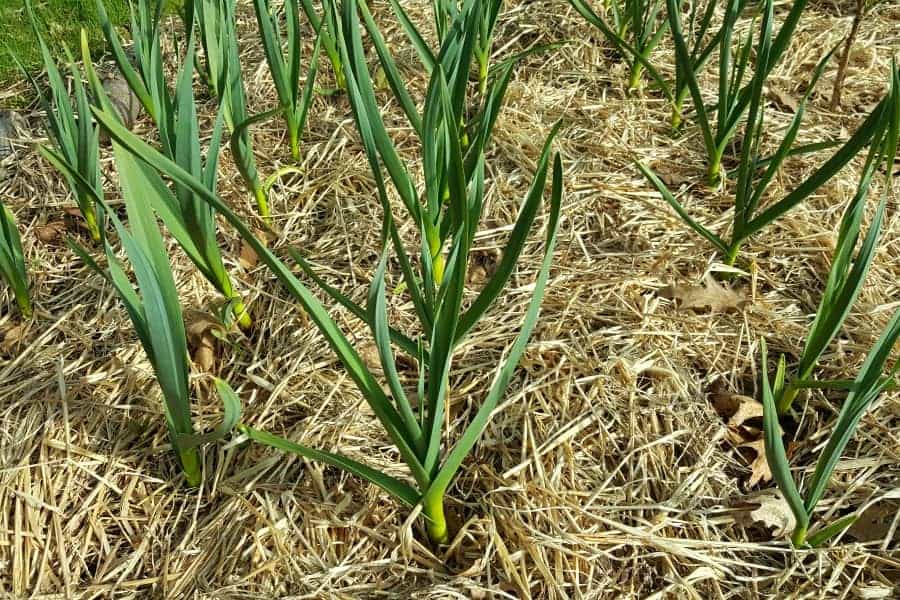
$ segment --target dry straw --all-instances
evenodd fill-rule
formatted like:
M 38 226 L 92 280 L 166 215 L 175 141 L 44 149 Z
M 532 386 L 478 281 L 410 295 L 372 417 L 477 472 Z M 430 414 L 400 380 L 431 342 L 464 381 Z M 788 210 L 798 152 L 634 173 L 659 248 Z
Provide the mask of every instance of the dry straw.
M 529 345 L 516 376 L 519 381 L 494 412 L 485 440 L 472 450 L 457 478 L 448 516 L 460 509 L 461 532 L 451 546 L 431 550 L 407 537 L 401 512 L 358 479 L 239 444 L 220 451 L 203 492 L 185 490 L 158 478 L 166 432 L 146 424 L 140 390 L 152 386 L 152 375 L 139 367 L 127 314 L 110 308 L 109 284 L 85 285 L 83 268 L 62 245 L 29 239 L 28 254 L 41 262 L 32 274 L 35 289 L 60 291 L 41 298 L 49 318 L 38 339 L 17 345 L 4 318 L 1 352 L 19 352 L 1 376 L 3 444 L 0 511 L 8 517 L 0 545 L 0 563 L 13 566 L 4 588 L 17 597 L 61 595 L 190 596 L 366 595 L 554 597 L 779 596 L 850 593 L 868 597 L 889 596 L 896 500 L 889 418 L 897 406 L 897 395 L 884 393 L 868 408 L 814 512 L 813 535 L 852 508 L 863 516 L 859 525 L 831 548 L 791 551 L 747 511 L 746 463 L 724 439 L 733 433 L 706 402 L 711 389 L 742 393 L 756 365 L 752 342 L 762 330 L 799 351 L 810 292 L 824 286 L 831 227 L 852 190 L 863 161 L 846 168 L 814 198 L 747 244 L 758 260 L 751 300 L 738 317 L 675 309 L 657 293 L 658 287 L 708 264 L 706 240 L 677 231 L 667 205 L 652 203 L 629 169 L 634 153 L 685 166 L 676 176 L 699 173 L 704 152 L 689 135 L 673 143 L 665 125 L 671 107 L 652 95 L 623 99 L 610 84 L 603 49 L 591 43 L 573 43 L 516 73 L 488 158 L 490 184 L 473 260 L 504 245 L 542 149 L 540 131 L 565 114 L 566 194 L 564 221 L 537 329 L 541 342 Z M 217 355 L 217 372 L 244 374 L 245 422 L 317 448 L 339 449 L 410 484 L 396 452 L 364 407 L 308 316 L 288 309 L 266 267 L 248 270 L 246 284 L 258 290 L 261 319 L 250 343 Z M 355 304 L 359 278 L 378 269 L 366 260 L 378 235 L 378 210 L 358 136 L 346 136 L 346 101 L 318 98 L 306 142 L 314 151 L 302 177 L 285 184 L 284 238 L 301 244 L 310 261 L 332 267 L 318 276 L 340 288 L 359 317 L 325 304 L 349 340 L 370 339 L 368 303 Z M 445 438 L 458 439 L 491 387 L 493 370 L 477 367 L 512 340 L 544 253 L 536 239 L 525 247 L 510 286 L 455 354 Z M 814 140 L 837 136 L 873 104 L 888 67 L 885 50 L 897 41 L 897 10 L 888 5 L 873 14 L 852 54 L 842 114 L 829 113 L 814 98 L 802 136 Z M 889 198 L 880 243 L 859 302 L 814 370 L 815 382 L 858 378 L 851 361 L 891 303 L 897 263 Z M 504 6 L 496 46 L 513 54 L 562 37 L 587 40 L 591 28 L 555 1 Z M 794 95 L 797 75 L 808 72 L 848 22 L 813 2 L 767 86 Z M 22 222 L 34 233 L 66 197 L 34 155 L 25 153 L 3 189 Z M 808 496 L 812 453 L 822 449 L 844 393 L 811 394 L 800 437 L 791 446 L 791 476 Z M 408 291 L 396 290 L 398 258 L 390 256 L 384 277 L 398 367 L 411 402 L 417 375 L 400 354 L 421 335 Z M 415 99 L 432 78 L 416 61 L 385 3 L 370 5 Z M 397 104 L 379 92 L 378 103 L 404 167 L 421 166 L 419 143 Z M 769 187 L 774 197 L 805 177 L 808 160 L 789 161 Z M 230 161 L 222 161 L 219 196 L 237 206 L 239 175 Z M 264 47 L 238 23 L 246 65 L 262 65 Z M 202 297 L 206 284 L 198 277 L 179 278 L 183 301 Z M 720 210 L 715 198 L 704 194 L 690 208 L 711 223 Z M 260 160 L 284 135 L 268 128 L 256 132 Z M 402 3 L 413 23 L 428 23 L 430 3 Z M 674 71 L 670 41 L 664 38 L 656 52 L 661 72 Z M 276 105 L 272 86 L 253 86 L 250 104 Z M 771 102 L 766 119 L 787 125 L 793 115 Z M 395 219 L 407 244 L 420 229 L 407 218 Z M 181 251 L 168 256 L 177 273 L 194 268 Z M 231 248 L 241 244 L 228 226 L 218 236 Z M 465 131 L 475 132 L 478 107 L 468 110 Z M 203 396 L 194 393 L 191 412 L 204 414 Z M 213 123 L 215 113 L 201 108 L 203 121 Z M 857 243 L 874 236 L 872 221 Z M 870 220 L 877 203 L 864 202 Z

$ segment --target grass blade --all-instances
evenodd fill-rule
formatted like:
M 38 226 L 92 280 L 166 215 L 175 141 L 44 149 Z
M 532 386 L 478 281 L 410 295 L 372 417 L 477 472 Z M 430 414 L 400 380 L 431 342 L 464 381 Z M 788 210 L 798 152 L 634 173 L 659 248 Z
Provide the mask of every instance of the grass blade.
M 292 442 L 278 436 L 243 425 L 238 425 L 238 431 L 246 435 L 253 441 L 287 452 L 339 468 L 364 479 L 378 486 L 408 506 L 414 506 L 420 501 L 420 496 L 412 487 L 397 479 L 349 458 L 330 452 L 318 450 Z
M 639 162 L 634 163 L 647 179 L 651 182 L 666 201 L 676 212 L 686 224 L 696 231 L 700 235 L 706 239 L 723 254 L 728 254 L 728 246 L 721 238 L 707 229 L 692 218 L 669 190 L 667 186 L 647 167 Z
M 806 541 L 809 547 L 816 548 L 842 533 L 851 526 L 858 520 L 859 515 L 855 514 L 851 514 L 841 518 L 831 524 L 824 527 L 809 536 Z

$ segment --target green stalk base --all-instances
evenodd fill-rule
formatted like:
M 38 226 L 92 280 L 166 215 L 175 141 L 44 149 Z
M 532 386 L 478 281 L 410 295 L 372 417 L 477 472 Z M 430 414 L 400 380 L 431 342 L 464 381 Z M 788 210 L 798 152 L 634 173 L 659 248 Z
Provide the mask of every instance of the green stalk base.
M 83 214 L 91 240 L 95 243 L 100 243 L 101 239 L 101 235 L 96 214 L 92 209 L 90 210 L 83 211 Z
M 347 87 L 344 71 L 340 58 L 330 57 L 337 87 L 341 91 L 346 91 Z
M 258 212 L 263 219 L 267 222 L 270 220 L 270 214 L 267 195 L 264 189 L 259 184 L 255 184 L 253 192 L 256 201 Z
M 300 149 L 299 136 L 296 131 L 291 131 L 290 136 L 290 143 L 291 155 L 294 162 L 300 162 L 301 158 Z
M 426 498 L 423 505 L 423 513 L 427 520 L 426 528 L 431 541 L 437 544 L 447 544 L 449 541 L 449 534 L 445 516 L 442 497 L 434 499 Z
M 721 169 L 721 157 L 714 157 L 707 171 L 707 183 L 712 187 L 718 186 L 722 181 L 723 177 Z
M 791 384 L 789 384 L 782 394 L 781 398 L 776 399 L 777 405 L 777 411 L 779 415 L 783 415 L 788 412 L 799 393 L 799 389 Z
M 25 318 L 31 318 L 33 315 L 33 308 L 30 299 L 27 295 L 16 295 L 16 301 L 20 311 L 21 315 Z
M 199 486 L 202 480 L 202 473 L 201 462 L 199 452 L 195 447 L 190 449 L 178 452 L 179 461 L 187 483 L 190 487 L 195 487 Z
M 487 59 L 479 55 L 479 73 L 478 77 L 479 89 L 479 95 L 483 98 L 487 92 L 487 84 L 489 72 L 487 61 Z
M 240 299 L 234 298 L 232 301 L 232 313 L 240 329 L 244 331 L 249 331 L 252 327 L 252 321 L 245 305 Z
M 806 544 L 807 530 L 807 526 L 803 525 L 798 525 L 793 532 L 791 540 L 793 545 L 797 548 L 803 548 Z
M 740 247 L 739 244 L 735 243 L 729 249 L 727 254 L 724 259 L 724 264 L 728 266 L 733 267 L 735 264 Z
M 683 119 L 680 107 L 674 107 L 670 119 L 670 126 L 674 133 L 680 131 Z
M 636 61 L 632 68 L 627 90 L 629 94 L 639 89 L 642 74 L 643 70 L 643 66 Z

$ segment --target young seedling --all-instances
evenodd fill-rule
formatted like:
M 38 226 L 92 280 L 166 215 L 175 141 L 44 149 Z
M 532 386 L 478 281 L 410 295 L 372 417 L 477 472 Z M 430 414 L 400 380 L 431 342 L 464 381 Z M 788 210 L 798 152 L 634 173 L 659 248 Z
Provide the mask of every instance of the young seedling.
M 630 74 L 627 90 L 638 89 L 643 72 L 651 54 L 664 36 L 669 26 L 668 22 L 660 16 L 665 0 L 613 0 L 606 3 L 606 19 L 597 14 L 586 0 L 569 0 L 570 4 L 591 24 L 599 30 L 623 57 L 630 61 Z M 663 81 L 664 89 L 668 89 L 668 85 Z
M 852 514 L 835 520 L 822 526 L 814 533 L 809 533 L 815 509 L 822 496 L 840 457 L 865 412 L 884 390 L 895 386 L 894 378 L 900 366 L 898 361 L 884 377 L 886 364 L 900 333 L 900 311 L 897 311 L 886 328 L 870 351 L 856 378 L 851 384 L 828 442 L 818 458 L 813 476 L 803 496 L 791 473 L 779 423 L 776 401 L 784 386 L 785 364 L 784 356 L 780 358 L 774 382 L 774 386 L 770 384 L 766 366 L 767 356 L 765 341 L 761 340 L 763 368 L 762 391 L 764 414 L 764 443 L 768 465 L 796 520 L 792 541 L 795 547 L 817 547 L 843 532 L 857 520 L 858 514 Z
M 142 69 L 141 81 L 152 82 L 148 96 L 153 99 L 145 107 L 152 107 L 164 153 L 189 172 L 203 181 L 213 193 L 216 189 L 218 159 L 223 126 L 223 112 L 218 112 L 204 163 L 200 142 L 200 129 L 193 91 L 194 40 L 189 34 L 186 56 L 178 77 L 173 95 L 170 91 L 164 77 L 158 34 L 143 30 L 146 35 L 142 35 L 138 51 L 151 58 Z M 216 236 L 215 211 L 188 188 L 175 184 L 173 193 L 155 171 L 145 168 L 141 173 L 148 178 L 144 183 L 145 197 L 181 247 L 202 274 L 226 300 L 223 320 L 227 323 L 234 321 L 243 329 L 249 329 L 252 321 L 240 296 L 235 290 L 225 267 Z M 82 49 L 86 74 L 97 105 L 110 109 L 111 105 L 91 64 L 86 39 L 83 35 Z M 146 2 L 141 0 L 137 13 L 148 15 Z M 130 68 L 126 56 L 115 51 L 116 55 L 126 60 L 119 68 Z M 52 162 L 60 157 L 50 155 Z
M 73 248 L 89 266 L 106 278 L 115 288 L 126 309 L 155 374 L 163 395 L 169 436 L 179 464 L 189 485 L 198 486 L 201 480 L 201 462 L 198 446 L 221 438 L 229 433 L 239 418 L 240 407 L 235 394 L 224 381 L 215 381 L 225 408 L 224 422 L 215 431 L 205 434 L 195 434 L 192 419 L 188 351 L 181 307 L 164 242 L 146 194 L 150 168 L 114 142 L 114 154 L 128 218 L 127 228 L 112 211 L 110 217 L 131 264 L 137 284 L 137 292 L 109 241 L 103 240 L 109 269 L 105 272 L 84 250 L 73 244 Z
M 10 288 L 23 317 L 30 318 L 33 312 L 28 288 L 28 276 L 21 241 L 13 213 L 0 201 L 0 276 Z
M 387 395 L 319 300 L 252 232 L 232 210 L 185 170 L 140 140 L 102 110 L 95 115 L 114 139 L 168 176 L 188 186 L 214 206 L 233 225 L 301 305 L 326 338 L 377 417 L 409 469 L 413 484 L 386 474 L 338 454 L 316 450 L 246 426 L 240 428 L 250 439 L 342 468 L 385 489 L 405 505 L 421 505 L 431 540 L 443 544 L 450 536 L 444 514 L 444 497 L 461 465 L 474 446 L 503 395 L 536 323 L 552 260 L 562 200 L 562 169 L 559 155 L 554 159 L 549 214 L 544 255 L 523 325 L 481 406 L 452 447 L 445 448 L 446 409 L 451 391 L 450 372 L 454 350 L 485 313 L 511 276 L 541 202 L 550 162 L 552 134 L 543 149 L 533 181 L 496 272 L 466 310 L 462 306 L 471 247 L 483 211 L 485 162 L 484 146 L 473 142 L 464 155 L 458 133 L 463 103 L 454 97 L 454 86 L 466 87 L 456 79 L 448 80 L 440 62 L 433 71 L 421 118 L 422 158 L 425 186 L 421 203 L 411 176 L 407 173 L 381 119 L 363 50 L 357 2 L 348 0 L 341 11 L 333 5 L 334 20 L 329 25 L 341 53 L 351 105 L 373 173 L 384 212 L 384 250 L 374 276 L 365 308 L 326 285 L 322 290 L 336 302 L 347 306 L 371 328 L 392 398 Z M 387 262 L 392 253 L 399 261 L 405 283 L 421 320 L 422 334 L 415 339 L 389 327 L 387 304 Z M 418 227 L 421 235 L 419 275 L 415 273 L 395 223 L 381 167 L 382 162 Z M 479 0 L 467 0 L 452 23 L 440 56 L 447 57 L 455 47 L 473 47 L 477 29 L 464 25 L 476 23 L 483 5 Z M 419 402 L 413 404 L 396 369 L 392 343 L 419 362 Z M 464 52 L 457 72 L 467 74 L 474 55 Z M 472 175 L 467 176 L 467 159 Z
M 813 373 L 823 353 L 840 330 L 859 294 L 873 259 L 891 186 L 890 172 L 897 153 L 900 116 L 899 111 L 891 125 L 873 144 L 855 194 L 843 216 L 836 247 L 824 292 L 798 363 L 795 375 L 776 399 L 778 413 L 783 414 L 787 412 L 801 389 L 813 387 L 826 388 L 840 386 L 842 382 L 813 380 Z M 854 258 L 853 253 L 859 239 L 866 208 L 866 200 L 875 174 L 882 166 L 888 172 L 887 181 L 866 234 Z M 895 110 L 900 111 L 900 103 L 896 103 Z
M 673 114 L 673 121 L 680 121 L 684 86 L 689 91 L 693 102 L 697 121 L 701 129 L 709 163 L 707 176 L 710 183 L 715 183 L 724 178 L 721 165 L 725 151 L 732 141 L 741 119 L 754 101 L 759 101 L 757 87 L 765 81 L 788 47 L 808 0 L 794 0 L 777 34 L 773 35 L 773 13 L 774 0 L 764 0 L 762 6 L 763 22 L 754 61 L 752 33 L 735 39 L 735 30 L 738 20 L 747 4 L 747 0 L 725 0 L 724 21 L 714 40 L 719 44 L 718 67 L 718 85 L 715 109 L 715 123 L 710 116 L 710 110 L 705 106 L 698 81 L 699 72 L 712 50 L 711 46 L 705 46 L 695 37 L 690 48 L 683 29 L 679 0 L 666 0 L 669 21 L 676 52 L 676 88 L 674 95 L 677 117 Z M 753 80 L 745 86 L 743 82 L 749 70 Z M 708 27 L 706 14 L 699 23 Z M 706 49 L 698 53 L 700 46 Z
M 69 65 L 74 93 L 74 104 L 63 78 L 53 59 L 40 31 L 30 0 L 26 0 L 25 7 L 40 48 L 49 83 L 50 99 L 44 92 L 42 88 L 20 62 L 20 67 L 35 89 L 47 118 L 48 132 L 62 160 L 69 169 L 63 174 L 74 197 L 79 210 L 85 221 L 91 240 L 99 242 L 102 236 L 102 205 L 95 202 L 94 197 L 103 198 L 99 154 L 99 130 L 90 117 L 89 101 L 79 71 L 69 56 Z M 79 175 L 80 182 L 68 175 L 68 170 Z M 84 189 L 83 181 L 91 191 Z
M 300 80 L 302 71 L 301 62 L 302 51 L 298 10 L 294 0 L 285 0 L 284 7 L 286 24 L 285 31 L 287 58 L 282 51 L 282 39 L 278 16 L 271 12 L 269 0 L 254 0 L 254 8 L 270 72 L 274 81 L 280 105 L 287 126 L 292 157 L 296 161 L 300 160 L 300 140 L 306 121 L 313 94 L 323 33 L 321 27 L 318 32 L 310 64 L 306 74 L 306 83 L 301 94 Z
M 775 153 L 766 159 L 759 159 L 760 149 L 765 135 L 763 126 L 765 70 L 757 70 L 750 85 L 748 112 L 744 135 L 740 149 L 740 162 L 734 196 L 732 226 L 729 239 L 714 233 L 692 218 L 664 183 L 645 165 L 637 163 L 638 167 L 687 225 L 711 243 L 723 255 L 725 264 L 733 265 L 743 243 L 750 237 L 811 196 L 816 190 L 833 177 L 869 143 L 883 135 L 890 112 L 900 99 L 900 87 L 895 82 L 897 68 L 893 67 L 891 88 L 887 96 L 875 107 L 855 133 L 826 161 L 804 181 L 781 199 L 760 210 L 760 205 L 770 184 L 781 167 L 790 156 L 806 151 L 807 147 L 795 148 L 794 144 L 801 125 L 808 99 L 834 50 L 823 58 L 816 68 L 807 91 L 799 102 L 793 118 Z M 771 32 L 773 15 L 771 0 L 767 0 L 757 59 L 767 65 L 773 48 Z

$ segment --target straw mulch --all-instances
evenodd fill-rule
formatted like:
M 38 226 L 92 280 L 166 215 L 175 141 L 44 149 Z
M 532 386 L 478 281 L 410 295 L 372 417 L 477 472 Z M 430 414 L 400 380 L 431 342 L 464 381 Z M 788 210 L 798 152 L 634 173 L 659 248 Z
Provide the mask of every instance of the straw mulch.
M 900 588 L 898 395 L 886 394 L 864 418 L 820 507 L 822 517 L 865 507 L 861 523 L 830 549 L 793 552 L 783 531 L 784 515 L 753 449 L 760 425 L 752 401 L 759 381 L 758 340 L 765 335 L 773 350 L 795 358 L 823 287 L 841 213 L 855 186 L 860 161 L 746 246 L 747 272 L 729 290 L 700 293 L 716 258 L 708 245 L 688 231 L 633 167 L 633 159 L 646 160 L 685 194 L 694 215 L 717 230 L 727 226 L 727 193 L 704 188 L 702 142 L 694 126 L 676 140 L 668 132 L 668 107 L 652 91 L 625 96 L 626 71 L 601 38 L 562 0 L 507 3 L 495 45 L 503 56 L 539 44 L 568 40 L 559 50 L 530 57 L 516 72 L 491 150 L 487 218 L 477 239 L 480 264 L 489 272 L 531 179 L 541 144 L 557 118 L 565 123 L 557 144 L 564 157 L 566 192 L 560 241 L 538 328 L 505 399 L 448 496 L 456 534 L 450 547 L 435 549 L 421 543 L 420 523 L 379 490 L 339 471 L 238 441 L 205 449 L 206 481 L 198 491 L 184 486 L 168 446 L 159 395 L 149 364 L 111 287 L 81 264 L 63 243 L 66 234 L 80 235 L 71 199 L 57 174 L 26 143 L 0 191 L 19 217 L 39 315 L 21 323 L 4 286 L 0 300 L 0 594 L 13 598 L 762 598 L 894 598 Z M 199 420 L 212 427 L 221 410 L 210 387 L 213 374 L 233 383 L 243 400 L 246 422 L 312 446 L 339 451 L 403 476 L 377 422 L 309 320 L 292 303 L 265 267 L 257 266 L 224 224 L 221 239 L 238 286 L 250 300 L 257 327 L 248 339 L 233 333 L 226 344 L 202 335 L 196 345 L 214 347 L 195 363 L 194 380 Z M 288 176 L 274 188 L 272 206 L 280 236 L 271 245 L 299 248 L 334 285 L 361 300 L 377 260 L 380 212 L 345 97 L 319 96 L 306 138 L 303 176 Z M 884 91 L 892 52 L 900 48 L 900 5 L 882 1 L 865 24 L 853 53 L 840 111 L 828 110 L 833 67 L 814 93 L 801 137 L 807 141 L 847 135 Z M 450 436 L 455 436 L 480 401 L 524 313 L 543 247 L 537 229 L 509 289 L 456 356 Z M 891 198 L 880 252 L 858 304 L 826 361 L 828 378 L 850 377 L 895 308 L 900 278 L 898 198 Z M 785 125 L 815 63 L 849 31 L 851 2 L 814 1 L 769 85 L 772 132 Z M 797 477 L 808 477 L 840 405 L 841 395 L 809 394 L 790 449 Z M 253 111 L 274 107 L 274 95 L 247 2 L 241 11 L 246 76 Z M 173 244 L 172 256 L 188 319 L 200 332 L 215 295 Z M 290 163 L 283 126 L 275 119 L 254 132 L 262 173 Z M 424 88 L 414 54 L 382 1 L 375 10 L 406 74 Z M 221 193 L 251 219 L 253 210 L 232 164 L 224 161 Z M 822 155 L 793 160 L 773 185 L 773 195 L 789 189 L 822 160 Z M 382 99 L 397 116 L 394 134 L 414 158 L 413 136 L 386 91 Z M 363 326 L 344 311 L 334 314 L 364 350 L 372 343 Z M 399 324 L 411 322 L 409 308 L 395 297 L 392 310 Z M 662 47 L 653 59 L 671 73 L 671 48 Z M 411 10 L 424 24 L 429 3 L 415 2 Z M 24 85 L 4 92 L 11 98 L 27 91 Z M 39 113 L 27 114 L 36 129 Z

